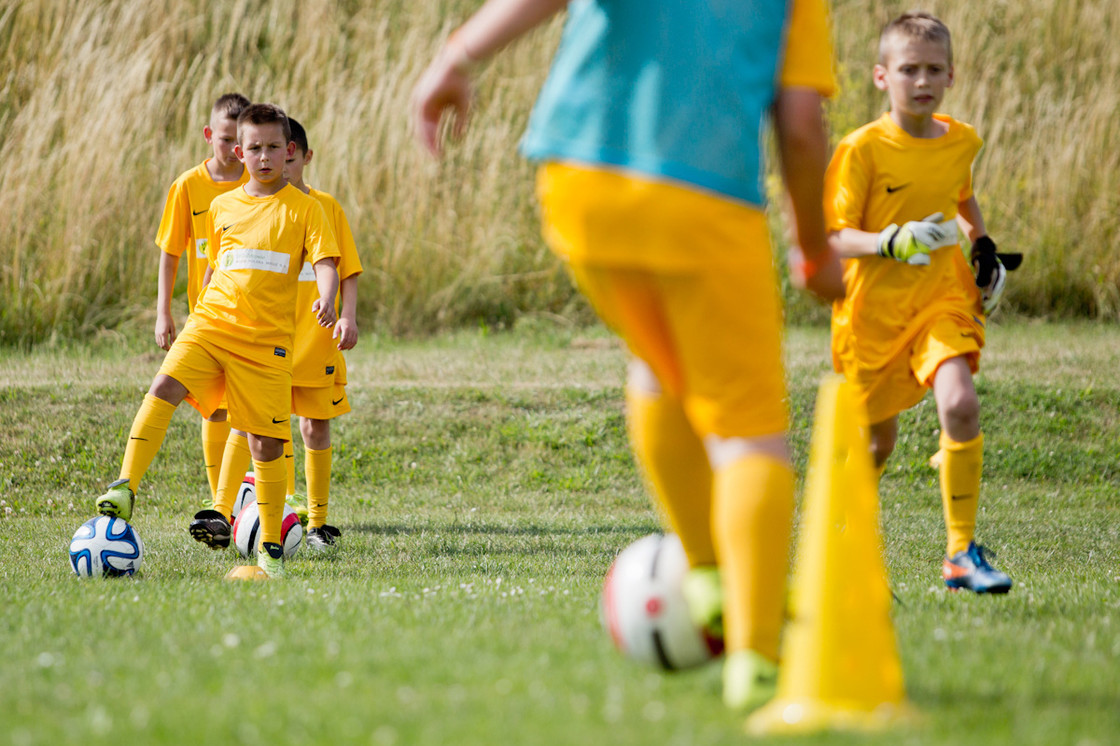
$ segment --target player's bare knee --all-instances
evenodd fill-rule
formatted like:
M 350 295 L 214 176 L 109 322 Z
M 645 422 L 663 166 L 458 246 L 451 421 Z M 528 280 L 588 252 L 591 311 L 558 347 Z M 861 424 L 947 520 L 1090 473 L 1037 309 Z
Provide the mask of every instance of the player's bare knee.
M 942 404 L 941 409 L 943 421 L 943 425 L 950 433 L 963 430 L 971 432 L 978 429 L 979 419 L 979 401 L 974 391 L 954 391 Z
M 176 406 L 183 401 L 188 392 L 185 386 L 177 380 L 165 374 L 158 374 L 153 380 L 148 392 L 151 395 Z
M 248 436 L 248 443 L 252 457 L 254 460 L 265 462 L 273 461 L 282 457 L 284 448 L 284 440 L 274 437 L 257 435 L 250 433 Z
M 627 386 L 637 392 L 653 395 L 660 395 L 663 391 L 661 384 L 651 367 L 643 361 L 633 357 L 628 365 L 627 376 Z
M 767 456 L 783 463 L 789 463 L 789 447 L 784 433 L 758 437 L 725 437 L 710 435 L 704 437 L 703 442 L 711 467 L 716 470 L 726 467 L 738 460 L 756 455 Z
M 300 431 L 305 447 L 314 450 L 323 450 L 330 447 L 330 420 L 300 417 Z

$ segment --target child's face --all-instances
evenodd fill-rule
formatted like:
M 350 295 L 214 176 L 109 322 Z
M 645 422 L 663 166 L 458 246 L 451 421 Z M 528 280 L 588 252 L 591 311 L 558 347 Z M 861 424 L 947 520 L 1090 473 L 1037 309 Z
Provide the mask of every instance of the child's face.
M 876 65 L 873 76 L 876 87 L 888 93 L 892 112 L 914 118 L 929 118 L 936 112 L 942 101 L 946 90 L 953 85 L 954 74 L 947 47 L 940 42 L 909 38 L 900 34 L 895 34 L 887 40 L 885 63 Z
M 284 174 L 288 181 L 294 184 L 303 185 L 303 173 L 304 169 L 311 161 L 313 155 L 313 151 L 306 151 L 300 150 L 297 146 L 292 155 L 285 161 Z
M 236 165 L 238 159 L 235 153 L 235 148 L 237 144 L 237 131 L 236 120 L 226 117 L 212 117 L 209 125 L 204 128 L 204 135 L 208 143 L 212 146 L 214 158 L 221 167 L 230 167 Z
M 270 184 L 282 178 L 285 161 L 294 153 L 295 144 L 286 139 L 282 126 L 278 123 L 269 123 L 257 125 L 247 123 L 242 127 L 240 142 L 236 148 L 237 156 L 246 166 L 252 179 L 263 184 Z

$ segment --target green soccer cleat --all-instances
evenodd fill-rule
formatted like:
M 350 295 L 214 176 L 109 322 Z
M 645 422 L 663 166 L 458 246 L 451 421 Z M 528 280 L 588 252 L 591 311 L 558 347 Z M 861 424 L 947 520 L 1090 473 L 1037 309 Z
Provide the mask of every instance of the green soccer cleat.
M 748 649 L 728 654 L 724 663 L 723 674 L 723 699 L 726 706 L 736 711 L 746 711 L 753 710 L 763 705 L 773 698 L 777 691 L 778 665 L 758 653 Z
M 690 569 L 683 579 L 682 589 L 691 621 L 714 639 L 723 639 L 723 597 L 720 572 L 717 566 L 702 566 Z
M 119 518 L 126 522 L 130 521 L 133 511 L 136 496 L 129 486 L 129 481 L 126 477 L 115 481 L 110 484 L 106 493 L 95 500 L 95 509 L 99 514 L 111 517 Z
M 266 573 L 271 578 L 283 578 L 285 575 L 285 570 L 283 556 L 283 549 L 281 545 L 273 542 L 263 542 L 258 553 L 258 567 Z

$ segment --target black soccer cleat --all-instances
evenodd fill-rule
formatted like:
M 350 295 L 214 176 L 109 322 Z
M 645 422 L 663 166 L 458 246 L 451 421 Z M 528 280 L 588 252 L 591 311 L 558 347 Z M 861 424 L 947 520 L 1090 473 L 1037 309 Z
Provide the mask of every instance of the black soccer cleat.
M 221 512 L 209 508 L 196 513 L 188 528 L 192 537 L 197 541 L 206 545 L 212 549 L 224 549 L 229 547 L 231 536 L 231 527 L 229 522 Z

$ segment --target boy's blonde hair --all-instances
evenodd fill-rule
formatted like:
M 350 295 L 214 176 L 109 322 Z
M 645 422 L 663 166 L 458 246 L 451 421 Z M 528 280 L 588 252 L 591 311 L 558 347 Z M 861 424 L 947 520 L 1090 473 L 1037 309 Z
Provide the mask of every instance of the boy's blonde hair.
M 250 105 L 242 111 L 237 120 L 237 135 L 239 143 L 245 124 L 251 124 L 257 126 L 274 123 L 280 124 L 286 142 L 291 141 L 291 130 L 288 118 L 283 110 L 275 104 L 263 103 L 258 103 Z
M 879 46 L 879 64 L 885 65 L 888 51 L 888 42 L 892 36 L 897 35 L 910 39 L 915 39 L 932 42 L 943 43 L 948 54 L 948 63 L 952 64 L 952 48 L 950 31 L 940 19 L 929 13 L 921 11 L 914 11 L 905 13 L 891 21 L 884 27 L 880 35 Z
M 250 100 L 242 94 L 233 92 L 222 95 L 215 102 L 212 108 L 212 117 L 219 118 L 227 118 L 236 121 L 239 117 L 243 110 L 251 105 Z

